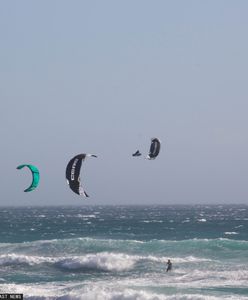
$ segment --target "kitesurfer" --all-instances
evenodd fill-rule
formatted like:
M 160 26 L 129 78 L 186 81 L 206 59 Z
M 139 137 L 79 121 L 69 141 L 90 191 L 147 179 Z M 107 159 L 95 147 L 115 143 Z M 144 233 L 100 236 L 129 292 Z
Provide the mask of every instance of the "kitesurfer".
M 169 258 L 166 264 L 167 265 L 167 269 L 166 272 L 173 270 L 172 269 L 172 264 L 170 260 Z

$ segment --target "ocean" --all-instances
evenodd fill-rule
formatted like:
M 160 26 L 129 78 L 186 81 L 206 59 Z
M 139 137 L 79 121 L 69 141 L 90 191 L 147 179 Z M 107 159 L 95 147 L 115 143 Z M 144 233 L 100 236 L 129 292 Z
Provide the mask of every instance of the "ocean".
M 0 208 L 0 293 L 22 293 L 25 299 L 48 299 L 121 300 L 206 299 L 248 299 L 248 206 L 242 205 L 204 205 L 186 206 L 179 205 L 175 206 L 90 206 L 68 207 L 34 207 Z M 173 265 L 172 271 L 166 273 L 166 263 L 169 258 Z

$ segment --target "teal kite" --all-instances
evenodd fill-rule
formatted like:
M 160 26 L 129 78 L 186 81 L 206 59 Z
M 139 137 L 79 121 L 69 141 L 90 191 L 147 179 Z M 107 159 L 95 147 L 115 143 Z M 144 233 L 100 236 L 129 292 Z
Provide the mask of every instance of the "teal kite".
M 39 171 L 35 166 L 28 164 L 22 164 L 24 165 L 20 165 L 16 168 L 20 170 L 21 169 L 24 167 L 28 167 L 32 173 L 33 179 L 31 184 L 28 188 L 24 190 L 24 192 L 28 192 L 32 191 L 38 186 L 40 178 Z

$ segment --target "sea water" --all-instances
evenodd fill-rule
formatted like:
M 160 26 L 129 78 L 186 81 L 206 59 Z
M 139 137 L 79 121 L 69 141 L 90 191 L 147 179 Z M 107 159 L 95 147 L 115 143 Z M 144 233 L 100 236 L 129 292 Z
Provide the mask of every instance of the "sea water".
M 199 206 L 103 206 L 0 208 L 0 293 L 22 293 L 25 299 L 54 299 L 141 300 L 184 299 L 248 299 L 248 206 L 243 205 L 215 206 Z M 170 258 L 174 267 L 171 272 L 166 272 L 166 263 Z

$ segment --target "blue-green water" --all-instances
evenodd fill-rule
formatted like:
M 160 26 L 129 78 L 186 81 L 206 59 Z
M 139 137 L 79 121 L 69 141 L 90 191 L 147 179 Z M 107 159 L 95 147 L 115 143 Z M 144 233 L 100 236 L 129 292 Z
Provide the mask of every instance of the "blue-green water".
M 0 293 L 24 293 L 24 299 L 67 299 L 124 300 L 199 299 L 248 299 L 248 206 L 107 206 L 19 208 L 0 208 Z M 166 273 L 166 262 L 169 257 L 173 264 L 173 271 Z

